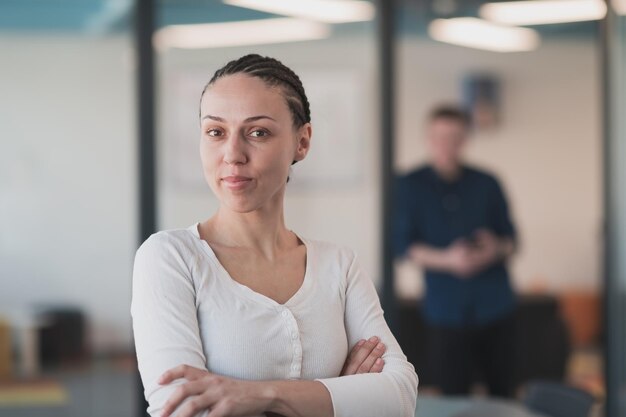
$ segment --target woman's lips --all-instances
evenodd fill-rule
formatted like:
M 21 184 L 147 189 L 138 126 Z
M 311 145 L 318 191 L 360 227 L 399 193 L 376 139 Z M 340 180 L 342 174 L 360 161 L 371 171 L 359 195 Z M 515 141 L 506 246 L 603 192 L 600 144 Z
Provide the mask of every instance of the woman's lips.
M 228 188 L 233 190 L 237 190 L 242 189 L 248 186 L 251 181 L 251 178 L 239 176 L 230 176 L 222 178 L 222 179 Z

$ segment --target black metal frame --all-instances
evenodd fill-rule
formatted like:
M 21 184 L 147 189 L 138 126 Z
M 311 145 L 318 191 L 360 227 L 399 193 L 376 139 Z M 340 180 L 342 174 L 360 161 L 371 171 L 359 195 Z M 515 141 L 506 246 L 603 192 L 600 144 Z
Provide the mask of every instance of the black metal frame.
M 135 41 L 137 64 L 138 133 L 139 141 L 138 147 L 139 169 L 139 193 L 140 197 L 139 206 L 139 238 L 141 243 L 156 230 L 157 207 L 156 200 L 156 149 L 154 133 L 155 129 L 155 111 L 154 52 L 152 44 L 152 39 L 155 27 L 155 2 L 151 0 L 137 0 L 135 8 L 135 29 L 136 37 Z
M 604 281 L 604 307 L 603 316 L 605 365 L 604 370 L 606 393 L 606 417 L 620 417 L 620 403 L 619 399 L 622 382 L 620 378 L 624 363 L 623 355 L 625 347 L 623 339 L 624 335 L 622 330 L 623 320 L 622 313 L 625 300 L 619 287 L 619 276 L 615 266 L 619 248 L 615 227 L 618 223 L 617 217 L 622 215 L 615 210 L 617 201 L 621 194 L 614 176 L 615 171 L 614 160 L 612 156 L 617 139 L 613 130 L 614 92 L 611 86 L 615 76 L 611 52 L 616 47 L 614 38 L 617 22 L 617 18 L 611 8 L 610 2 L 606 0 L 607 8 L 607 14 L 600 24 L 599 47 L 600 51 L 602 108 L 603 150 L 603 189 L 604 211 L 603 237 L 604 249 L 603 269 Z
M 394 171 L 393 166 L 395 134 L 395 97 L 394 90 L 395 76 L 395 0 L 378 0 L 377 5 L 378 27 L 378 46 L 379 66 L 381 130 L 380 135 L 381 191 L 382 208 L 381 213 L 381 230 L 382 246 L 381 250 L 382 278 L 382 287 L 381 302 L 388 324 L 393 332 L 397 335 L 398 327 L 398 308 L 395 295 L 394 284 L 393 257 L 391 229 L 393 216 L 394 186 Z
M 154 0 L 136 0 L 135 5 L 135 40 L 137 75 L 138 149 L 139 181 L 138 224 L 139 222 L 138 239 L 140 244 L 156 231 L 157 211 L 156 187 L 157 183 L 156 172 L 155 110 L 154 51 L 152 44 L 152 39 L 155 27 L 155 16 L 156 12 Z M 144 389 L 138 371 L 135 376 L 138 397 L 136 415 L 140 417 L 149 417 L 147 410 L 148 405 L 144 395 Z

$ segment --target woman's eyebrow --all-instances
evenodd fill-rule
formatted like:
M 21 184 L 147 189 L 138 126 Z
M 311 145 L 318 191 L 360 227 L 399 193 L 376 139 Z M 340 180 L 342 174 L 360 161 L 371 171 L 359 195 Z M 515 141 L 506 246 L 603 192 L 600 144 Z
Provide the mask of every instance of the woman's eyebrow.
M 244 122 L 249 122 L 256 121 L 262 119 L 269 119 L 273 121 L 277 121 L 275 119 L 269 116 L 265 115 L 259 115 L 257 116 L 253 116 L 245 119 Z M 225 122 L 226 120 L 220 117 L 211 115 L 206 115 L 201 119 L 203 120 L 208 118 L 209 119 L 219 122 Z

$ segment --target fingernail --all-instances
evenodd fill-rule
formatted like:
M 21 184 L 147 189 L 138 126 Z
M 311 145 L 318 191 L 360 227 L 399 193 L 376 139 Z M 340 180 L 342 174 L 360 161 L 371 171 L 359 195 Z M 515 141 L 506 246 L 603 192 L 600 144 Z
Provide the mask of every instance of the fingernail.
M 357 346 L 360 346 L 364 344 L 366 342 L 364 341 L 366 340 L 362 339 L 357 342 Z
M 376 359 L 375 363 L 377 364 L 381 364 L 382 360 L 379 358 L 377 359 Z
M 373 336 L 368 340 L 371 342 L 376 342 L 378 339 L 378 337 L 374 336 Z
M 381 349 L 385 346 L 381 343 L 378 343 L 376 347 L 376 349 Z

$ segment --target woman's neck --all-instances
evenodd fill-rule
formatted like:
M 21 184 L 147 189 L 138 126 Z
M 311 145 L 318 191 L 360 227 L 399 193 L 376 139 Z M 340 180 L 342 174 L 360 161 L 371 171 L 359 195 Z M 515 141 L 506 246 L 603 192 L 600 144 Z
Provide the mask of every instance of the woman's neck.
M 262 254 L 269 260 L 274 260 L 278 252 L 292 247 L 297 238 L 285 227 L 283 208 L 282 204 L 275 208 L 264 208 L 246 213 L 240 213 L 221 206 L 215 215 L 205 222 L 206 231 L 211 240 L 221 245 L 233 247 L 246 248 Z

